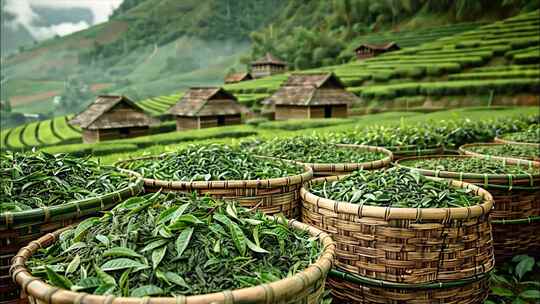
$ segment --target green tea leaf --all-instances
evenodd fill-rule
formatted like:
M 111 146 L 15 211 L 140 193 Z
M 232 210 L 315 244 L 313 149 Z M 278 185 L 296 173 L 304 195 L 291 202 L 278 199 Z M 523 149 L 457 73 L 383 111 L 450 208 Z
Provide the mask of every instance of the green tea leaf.
M 142 252 L 150 251 L 154 249 L 164 245 L 168 243 L 168 240 L 166 239 L 158 239 L 158 240 L 151 242 L 144 247 L 141 251 Z
M 190 288 L 185 281 L 181 276 L 173 272 L 167 272 L 164 274 L 166 279 L 170 282 L 185 288 L 187 289 L 191 289 Z
M 142 297 L 159 295 L 163 294 L 163 290 L 157 286 L 153 285 L 145 285 L 140 287 L 133 290 L 132 291 L 130 295 L 132 297 L 136 297 L 140 298 Z
M 156 269 L 159 264 L 162 260 L 166 253 L 167 247 L 168 246 L 163 246 L 159 248 L 153 250 L 152 254 L 152 258 L 153 268 Z
M 245 238 L 246 243 L 249 249 L 250 249 L 255 252 L 260 253 L 269 253 L 268 251 L 260 247 L 254 243 L 252 242 L 247 238 Z
M 63 276 L 57 273 L 49 267 L 45 267 L 48 279 L 52 284 L 61 288 L 69 290 L 73 284 L 70 280 Z
M 108 274 L 96 265 L 94 265 L 94 269 L 98 277 L 104 284 L 109 285 L 115 285 L 116 287 L 116 282 L 115 278 Z
M 120 256 L 129 257 L 139 258 L 143 256 L 131 249 L 124 247 L 114 247 L 112 248 L 107 250 L 103 252 L 103 256 L 105 257 L 112 256 L 116 257 Z
M 540 299 L 540 291 L 538 290 L 526 290 L 519 294 L 520 297 L 527 299 Z
M 104 271 L 112 271 L 129 268 L 144 268 L 148 266 L 139 262 L 126 258 L 118 258 L 105 262 L 100 268 Z
M 493 287 L 491 290 L 493 294 L 503 297 L 508 297 L 513 296 L 513 292 L 510 290 L 505 288 L 499 287 Z
M 80 256 L 77 254 L 74 258 L 68 265 L 65 272 L 66 275 L 75 271 L 76 271 L 80 264 L 81 260 L 80 261 Z
M 193 227 L 188 227 L 181 232 L 175 243 L 176 246 L 177 256 L 180 257 L 188 246 L 192 236 L 194 229 Z
M 90 228 L 96 224 L 99 223 L 99 218 L 93 217 L 91 217 L 81 222 L 74 231 L 73 242 L 77 242 L 81 240 L 81 239 L 89 228 Z
M 528 272 L 532 270 L 535 262 L 534 258 L 527 256 L 523 258 L 522 258 L 515 268 L 516 273 L 520 279 Z

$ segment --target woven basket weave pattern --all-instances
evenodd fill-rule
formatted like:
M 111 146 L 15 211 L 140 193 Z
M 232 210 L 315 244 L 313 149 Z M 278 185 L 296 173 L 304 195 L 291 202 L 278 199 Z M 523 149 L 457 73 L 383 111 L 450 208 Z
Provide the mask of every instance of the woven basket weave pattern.
M 333 303 L 344 304 L 358 303 L 359 304 L 396 304 L 403 303 L 426 304 L 440 303 L 451 304 L 482 304 L 487 297 L 489 290 L 489 283 L 487 278 L 463 286 L 441 289 L 414 289 L 408 290 L 393 288 L 385 288 L 353 283 L 340 279 L 329 277 L 326 284 L 331 288 L 331 292 L 334 299 Z
M 429 176 L 436 176 L 444 178 L 461 180 L 481 186 L 488 185 L 488 190 L 492 195 L 495 203 L 490 215 L 490 220 L 505 220 L 526 219 L 531 217 L 540 216 L 540 189 L 536 189 L 540 184 L 540 175 L 526 175 L 518 177 L 512 177 L 508 175 L 487 175 L 453 172 L 426 170 L 418 170 L 421 174 Z M 495 221 L 492 225 L 493 233 L 493 243 L 497 260 L 502 261 L 515 255 L 522 254 L 532 254 L 540 250 L 540 222 L 513 224 L 504 224 Z M 523 164 L 540 168 L 540 163 L 508 158 L 504 160 L 509 164 Z M 459 158 L 475 157 L 488 158 L 484 156 L 452 156 Z M 430 157 L 423 157 L 419 158 L 408 158 L 405 160 L 418 159 L 425 159 Z M 494 188 L 489 185 L 501 186 L 503 188 Z
M 271 215 L 281 213 L 287 217 L 293 219 L 298 217 L 300 213 L 300 206 L 299 190 L 304 182 L 310 180 L 313 176 L 313 170 L 308 166 L 304 166 L 304 172 L 296 175 L 279 178 L 260 180 L 240 180 L 218 181 L 195 181 L 191 182 L 177 181 L 169 181 L 147 178 L 143 178 L 145 189 L 148 192 L 154 192 L 158 191 L 167 192 L 195 192 L 200 195 L 209 195 L 215 198 L 226 199 L 233 199 L 239 202 L 241 206 L 249 208 L 255 207 L 265 213 Z M 143 159 L 159 159 L 160 156 L 151 156 L 132 159 L 117 163 L 121 170 L 130 174 L 137 176 L 141 176 L 139 173 L 121 168 L 131 162 Z
M 336 266 L 348 272 L 366 277 L 393 282 L 412 283 L 421 283 L 439 281 L 449 281 L 467 278 L 490 271 L 494 265 L 491 226 L 488 220 L 488 213 L 492 205 L 491 195 L 484 190 L 469 184 L 455 181 L 450 182 L 457 187 L 466 187 L 474 189 L 484 198 L 484 204 L 466 208 L 442 208 L 423 211 L 426 217 L 430 210 L 435 212 L 428 218 L 424 218 L 419 210 L 407 208 L 388 208 L 368 206 L 362 206 L 320 198 L 310 193 L 308 189 L 312 184 L 339 179 L 335 176 L 323 179 L 317 179 L 308 183 L 300 190 L 303 203 L 302 218 L 304 223 L 314 226 L 331 234 L 337 245 L 336 252 Z M 453 214 L 450 209 L 456 210 Z
M 105 296 L 91 295 L 64 290 L 49 285 L 31 275 L 25 267 L 26 260 L 40 248 L 46 247 L 56 241 L 60 234 L 67 229 L 62 229 L 46 235 L 22 248 L 14 259 L 10 271 L 13 280 L 17 282 L 28 296 L 31 304 L 87 303 L 98 304 L 108 304 L 112 303 L 125 304 L 157 303 L 162 304 L 216 304 L 255 303 L 312 304 L 318 304 L 324 289 L 327 273 L 331 269 L 334 257 L 335 244 L 329 235 L 317 229 L 293 220 L 288 221 L 289 226 L 295 229 L 307 230 L 310 235 L 318 238 L 322 244 L 323 252 L 317 261 L 301 272 L 294 275 L 278 281 L 253 287 L 204 295 L 151 298 L 116 298 L 112 296 Z

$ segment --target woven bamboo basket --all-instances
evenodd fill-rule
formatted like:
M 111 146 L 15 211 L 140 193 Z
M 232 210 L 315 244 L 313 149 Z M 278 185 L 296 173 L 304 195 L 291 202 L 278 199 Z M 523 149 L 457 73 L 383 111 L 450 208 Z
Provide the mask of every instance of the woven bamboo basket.
M 439 155 L 444 153 L 444 146 L 431 146 L 423 148 L 420 148 L 416 145 L 407 145 L 403 146 L 389 146 L 383 147 L 393 153 L 393 160 L 395 161 L 405 157 L 417 156 L 432 155 Z
M 43 235 L 77 222 L 87 217 L 111 208 L 118 203 L 128 198 L 136 195 L 143 190 L 143 181 L 139 178 L 128 186 L 116 191 L 100 196 L 66 203 L 61 205 L 48 207 L 38 208 L 14 213 L 8 212 L 0 214 L 0 303 L 4 304 L 9 303 L 18 303 L 19 291 L 9 275 L 9 268 L 12 258 L 21 247 Z
M 25 265 L 27 259 L 39 249 L 47 246 L 53 243 L 65 229 L 58 230 L 29 243 L 26 247 L 22 248 L 14 259 L 10 271 L 12 278 L 22 289 L 28 297 L 31 304 L 78 304 L 82 303 L 105 304 L 115 303 L 122 304 L 156 303 L 163 304 L 220 304 L 249 303 L 317 304 L 321 298 L 323 293 L 327 274 L 331 268 L 334 260 L 335 243 L 329 235 L 315 228 L 294 220 L 288 220 L 289 227 L 297 229 L 307 230 L 310 235 L 318 238 L 324 250 L 318 260 L 307 268 L 293 276 L 274 282 L 253 287 L 217 293 L 189 296 L 149 298 L 131 298 L 95 295 L 74 292 L 54 287 L 31 275 Z
M 384 281 L 388 284 L 392 283 L 413 284 L 451 282 L 469 279 L 486 273 L 492 269 L 494 265 L 491 226 L 488 220 L 488 215 L 494 203 L 491 194 L 477 186 L 463 182 L 433 178 L 441 182 L 446 182 L 455 187 L 472 189 L 483 198 L 482 204 L 460 208 L 402 208 L 367 206 L 336 201 L 316 196 L 309 191 L 311 185 L 324 182 L 340 180 L 348 176 L 334 176 L 315 179 L 304 184 L 300 192 L 303 202 L 302 218 L 305 223 L 316 227 L 331 234 L 337 245 L 336 252 L 336 267 L 341 271 L 367 279 Z M 413 297 L 410 293 L 423 294 L 423 297 L 445 297 L 446 289 L 433 290 L 406 289 L 402 288 L 398 291 L 388 291 L 379 297 L 391 296 L 392 292 L 400 295 L 383 302 L 379 302 L 363 297 L 356 297 L 348 303 L 398 303 L 401 298 Z M 350 290 L 348 285 L 337 277 L 328 282 L 334 295 L 339 298 L 356 291 Z M 486 294 L 487 289 L 483 289 L 481 293 Z
M 492 146 L 503 145 L 507 145 L 510 143 L 474 143 L 472 144 L 467 144 L 463 145 L 459 148 L 460 154 L 466 155 L 481 156 L 485 157 L 490 156 L 497 158 L 513 158 L 524 159 L 534 161 L 540 161 L 540 144 L 528 143 L 512 143 L 512 145 L 521 145 L 535 147 L 537 150 L 537 154 L 526 157 L 505 156 L 503 155 L 491 155 L 481 154 L 477 152 L 471 151 L 471 148 L 481 146 Z
M 241 206 L 249 208 L 256 208 L 267 214 L 271 215 L 280 213 L 291 219 L 299 217 L 300 208 L 299 205 L 299 190 L 304 182 L 313 178 L 313 170 L 308 166 L 304 165 L 304 172 L 300 174 L 278 178 L 255 180 L 236 180 L 214 181 L 194 181 L 190 182 L 182 181 L 160 180 L 142 177 L 139 173 L 124 168 L 129 162 L 146 159 L 158 159 L 164 155 L 158 156 L 150 156 L 131 159 L 116 163 L 120 170 L 142 178 L 144 185 L 145 191 L 150 192 L 162 191 L 163 192 L 195 192 L 200 195 L 209 195 L 213 197 L 228 200 L 233 199 L 238 202 Z
M 489 276 L 485 274 L 473 278 L 443 283 L 411 284 L 399 284 L 382 281 L 363 278 L 356 275 L 333 269 L 329 274 L 327 281 L 329 286 L 335 286 L 335 289 L 341 292 L 333 294 L 334 299 L 333 303 L 347 304 L 352 303 L 374 303 L 389 304 L 408 303 L 421 304 L 444 303 L 475 304 L 480 304 L 484 302 L 488 295 L 489 287 Z
M 371 170 L 383 168 L 389 166 L 393 160 L 393 156 L 392 152 L 384 148 L 380 147 L 364 145 L 340 144 L 336 144 L 336 149 L 356 149 L 371 152 L 377 152 L 384 153 L 385 157 L 378 160 L 359 163 L 305 163 L 304 164 L 311 167 L 315 176 L 343 175 L 348 174 L 358 169 Z
M 539 144 L 537 143 L 521 142 L 509 140 L 504 139 L 499 137 L 495 137 L 494 140 L 495 143 L 515 144 L 521 144 L 525 143 L 532 144 Z
M 495 255 L 498 261 L 502 261 L 515 255 L 523 253 L 540 256 L 540 236 L 538 232 L 540 228 L 540 174 L 529 175 L 487 174 L 427 170 L 413 168 L 424 175 L 464 181 L 478 185 L 486 189 L 492 194 L 495 204 L 494 210 L 490 214 L 492 225 L 494 241 Z M 536 162 L 516 159 L 502 159 L 509 164 L 540 168 L 540 162 Z M 403 159 L 396 163 L 397 166 L 413 169 L 400 163 L 408 160 L 427 159 L 437 157 L 469 158 L 477 156 L 465 156 L 432 156 L 409 158 Z M 490 157 L 481 157 L 488 159 Z

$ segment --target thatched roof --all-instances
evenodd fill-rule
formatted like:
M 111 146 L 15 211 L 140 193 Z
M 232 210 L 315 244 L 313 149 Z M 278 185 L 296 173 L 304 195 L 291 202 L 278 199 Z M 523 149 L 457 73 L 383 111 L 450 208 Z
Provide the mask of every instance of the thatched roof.
M 292 74 L 284 84 L 280 88 L 277 92 L 267 99 L 266 103 L 270 102 L 276 105 L 301 105 L 305 106 L 322 105 L 351 104 L 356 99 L 355 95 L 345 90 L 344 84 L 332 73 L 324 73 L 320 74 Z
M 235 96 L 220 87 L 195 87 L 189 89 L 179 101 L 174 106 L 169 109 L 168 113 L 179 116 L 189 116 L 193 117 L 202 116 L 229 115 L 239 114 L 248 112 L 247 108 L 240 104 L 238 102 Z
M 239 82 L 253 79 L 252 75 L 251 74 L 247 72 L 242 72 L 244 73 L 236 73 L 230 74 L 226 76 L 224 82 L 227 83 L 235 83 Z
M 278 65 L 288 65 L 285 62 L 272 55 L 271 53 L 267 52 L 264 56 L 251 63 L 253 65 L 265 65 L 269 64 Z
M 381 44 L 369 44 L 365 43 L 358 46 L 355 50 L 356 51 L 357 51 L 362 48 L 366 48 L 374 50 L 383 51 L 395 50 L 399 50 L 401 48 L 394 42 L 387 42 L 389 43 Z
M 69 121 L 70 124 L 79 126 L 84 129 L 96 130 L 99 129 L 106 129 L 132 127 L 140 127 L 149 126 L 157 123 L 157 120 L 146 114 L 142 108 L 125 96 L 117 96 L 103 95 L 97 97 L 97 99 L 84 110 Z M 120 106 L 130 110 L 127 111 L 123 109 L 117 113 L 110 113 L 119 108 Z M 104 115 L 109 113 L 112 115 Z

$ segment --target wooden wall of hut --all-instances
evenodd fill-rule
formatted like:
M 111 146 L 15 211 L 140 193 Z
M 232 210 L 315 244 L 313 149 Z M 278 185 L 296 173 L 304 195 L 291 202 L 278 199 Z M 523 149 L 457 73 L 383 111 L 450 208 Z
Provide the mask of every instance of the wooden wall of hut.
M 189 117 L 177 116 L 176 124 L 177 126 L 177 131 L 181 131 L 191 129 L 196 129 L 223 126 L 241 124 L 242 122 L 241 114 L 236 114 L 232 115 L 221 115 L 211 116 L 193 117 Z
M 115 128 L 107 129 L 89 130 L 87 129 L 82 132 L 83 143 L 93 143 L 108 140 L 121 139 L 126 138 L 130 138 L 147 135 L 149 134 L 149 126 L 143 126 L 141 127 Z
M 334 105 L 312 106 L 305 106 L 283 105 L 276 105 L 275 110 L 275 120 L 299 119 L 324 118 L 344 118 L 348 117 L 348 109 L 347 105 Z

